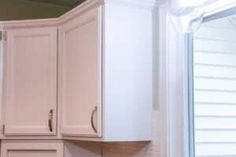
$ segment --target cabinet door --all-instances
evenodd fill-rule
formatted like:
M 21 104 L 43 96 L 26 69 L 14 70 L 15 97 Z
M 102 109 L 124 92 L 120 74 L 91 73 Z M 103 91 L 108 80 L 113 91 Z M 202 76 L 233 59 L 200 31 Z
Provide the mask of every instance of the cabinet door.
M 4 75 L 3 82 L 4 86 L 3 95 L 4 115 L 5 135 L 56 135 L 56 129 L 57 95 L 57 28 L 48 28 L 37 28 L 21 29 L 7 30 L 7 38 L 4 45 Z
M 30 142 L 26 143 L 22 142 L 21 143 L 15 142 L 8 142 L 10 143 L 3 142 L 1 150 L 1 157 L 63 157 L 63 143 L 50 142 L 46 143 Z
M 61 127 L 61 131 L 63 135 L 72 136 L 89 136 L 96 137 L 101 136 L 101 9 L 93 9 L 69 21 L 61 27 L 60 34 L 61 42 L 62 40 L 60 51 L 60 77 L 59 84 L 60 88 L 59 103 L 61 103 L 62 108 Z

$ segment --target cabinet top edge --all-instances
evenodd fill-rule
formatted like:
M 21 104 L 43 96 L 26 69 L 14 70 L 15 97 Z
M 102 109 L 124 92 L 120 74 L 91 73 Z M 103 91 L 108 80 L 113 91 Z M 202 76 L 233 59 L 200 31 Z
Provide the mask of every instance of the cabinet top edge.
M 25 20 L 21 20 L 5 21 L 0 21 L 0 30 L 12 29 L 17 28 L 23 28 L 40 27 L 57 26 L 59 23 L 58 18 L 53 18 L 49 19 L 41 19 Z

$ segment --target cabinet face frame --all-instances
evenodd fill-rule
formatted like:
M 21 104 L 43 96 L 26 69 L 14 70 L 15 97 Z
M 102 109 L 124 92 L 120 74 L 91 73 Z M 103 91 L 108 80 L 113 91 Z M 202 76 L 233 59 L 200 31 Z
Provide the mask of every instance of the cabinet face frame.
M 61 113 L 60 118 L 60 131 L 63 136 L 68 137 L 102 137 L 102 128 L 103 130 L 102 121 L 102 105 L 103 101 L 102 96 L 102 85 L 103 87 L 102 79 L 103 73 L 102 69 L 103 65 L 102 42 L 102 29 L 103 23 L 102 19 L 103 11 L 102 6 L 100 7 L 93 8 L 90 10 L 86 11 L 75 17 L 76 23 L 72 18 L 72 23 L 70 26 L 67 22 L 61 26 L 60 25 L 59 33 L 60 31 L 59 39 L 62 43 L 59 44 L 59 99 L 58 97 L 60 109 L 59 107 L 60 113 Z M 66 123 L 66 117 L 65 112 L 66 104 L 64 104 L 63 90 L 65 85 L 64 84 L 64 69 L 63 65 L 64 61 L 63 62 L 65 50 L 65 38 L 66 38 L 65 32 L 71 29 L 76 29 L 76 28 L 84 25 L 91 22 L 96 22 L 97 28 L 97 44 L 96 42 L 97 50 L 97 70 L 98 74 L 97 83 L 97 108 L 96 117 L 93 119 L 96 120 L 97 133 L 96 134 L 92 128 L 91 124 L 88 124 L 86 128 L 81 129 L 79 125 L 77 126 L 68 126 Z
M 15 142 L 7 142 L 3 141 L 1 147 L 1 157 L 8 157 L 9 150 L 10 151 L 26 151 L 24 152 L 30 151 L 28 152 L 36 151 L 40 152 L 41 151 L 55 151 L 56 153 L 56 157 L 63 157 L 64 151 L 64 147 L 62 142 L 47 142 L 47 141 L 44 143 L 35 141 L 29 142 L 24 142 L 19 141 Z
M 4 42 L 3 65 L 3 115 L 4 135 L 7 136 L 53 136 L 57 135 L 57 74 L 57 56 L 58 52 L 57 43 L 57 31 L 58 31 L 57 27 L 45 27 L 41 28 L 32 28 L 12 29 L 6 30 L 7 34 L 7 38 Z M 45 36 L 49 38 L 50 42 L 49 48 L 50 56 L 49 61 L 50 59 L 49 67 L 51 69 L 46 69 L 50 72 L 48 75 L 47 81 L 50 82 L 50 92 L 49 90 L 50 97 L 48 98 L 49 104 L 44 103 L 48 108 L 48 113 L 42 113 L 46 115 L 45 119 L 49 119 L 49 114 L 50 110 L 53 110 L 52 123 L 52 131 L 49 131 L 48 121 L 46 120 L 38 126 L 34 125 L 27 125 L 23 126 L 17 125 L 14 126 L 14 119 L 12 122 L 12 113 L 9 107 L 9 101 L 14 98 L 12 87 L 14 84 L 14 78 L 13 80 L 15 70 L 13 66 L 14 66 L 15 52 L 13 49 L 12 44 L 15 44 L 15 38 L 20 37 L 38 37 Z M 14 102 L 12 105 L 15 106 Z M 33 122 L 33 117 L 32 120 Z

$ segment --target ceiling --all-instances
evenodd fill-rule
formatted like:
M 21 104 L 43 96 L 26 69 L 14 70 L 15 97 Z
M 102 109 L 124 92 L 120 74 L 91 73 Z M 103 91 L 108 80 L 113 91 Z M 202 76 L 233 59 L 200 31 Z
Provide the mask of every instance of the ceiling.
M 49 4 L 61 5 L 71 7 L 73 7 L 83 2 L 84 1 L 86 0 L 27 0 L 29 1 L 36 2 L 51 3 Z
M 57 17 L 72 9 L 73 8 L 78 5 L 85 1 L 86 0 L 0 0 L 0 21 L 10 20 L 31 19 L 50 18 Z

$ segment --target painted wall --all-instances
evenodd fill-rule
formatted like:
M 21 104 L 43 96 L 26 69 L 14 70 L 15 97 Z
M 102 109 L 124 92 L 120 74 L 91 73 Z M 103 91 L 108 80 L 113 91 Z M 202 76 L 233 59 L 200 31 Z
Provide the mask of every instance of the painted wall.
M 69 7 L 66 7 L 58 5 L 53 5 L 45 3 L 41 3 L 33 2 L 22 0 L 0 0 L 0 20 L 7 20 L 26 19 L 45 18 L 56 17 L 64 13 L 70 9 Z

